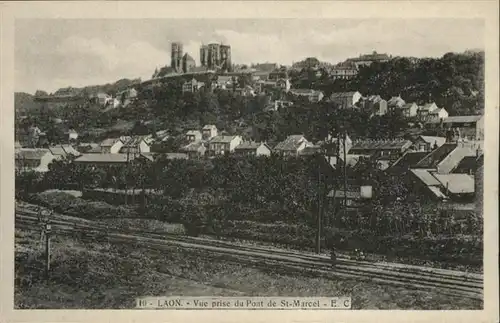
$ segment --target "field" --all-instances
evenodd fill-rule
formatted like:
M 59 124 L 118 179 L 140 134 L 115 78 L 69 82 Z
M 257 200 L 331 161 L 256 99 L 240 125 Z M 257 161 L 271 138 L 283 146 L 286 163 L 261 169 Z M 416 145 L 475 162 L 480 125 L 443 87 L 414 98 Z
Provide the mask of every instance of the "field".
M 175 295 L 194 296 L 334 296 L 352 295 L 353 309 L 480 309 L 483 303 L 456 297 L 445 296 L 431 292 L 420 292 L 401 287 L 392 287 L 351 280 L 334 280 L 317 277 L 312 273 L 304 274 L 285 272 L 269 264 L 244 264 L 235 260 L 229 260 L 211 253 L 192 250 L 186 251 L 173 246 L 166 251 L 149 250 L 139 245 L 121 245 L 104 242 L 84 242 L 74 237 L 54 236 L 52 246 L 52 272 L 48 281 L 43 280 L 43 255 L 38 232 L 18 229 L 16 233 L 15 294 L 15 308 L 26 308 L 52 309 L 61 308 L 117 309 L 134 307 L 134 297 L 145 296 L 171 296 Z

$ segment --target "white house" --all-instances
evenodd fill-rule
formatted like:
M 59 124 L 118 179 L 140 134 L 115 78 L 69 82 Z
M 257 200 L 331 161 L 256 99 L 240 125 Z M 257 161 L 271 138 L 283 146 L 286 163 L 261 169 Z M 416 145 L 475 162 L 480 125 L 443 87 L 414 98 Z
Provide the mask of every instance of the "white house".
M 415 117 L 417 115 L 418 107 L 416 103 L 414 102 L 412 103 L 407 103 L 402 106 L 401 109 L 404 117 L 409 118 Z
M 54 160 L 60 158 L 60 157 L 50 153 L 52 152 L 48 149 L 19 148 L 15 153 L 15 161 L 16 169 L 22 171 L 28 170 L 32 170 L 38 172 L 47 172 L 50 163 Z
M 235 155 L 242 156 L 270 156 L 271 154 L 271 149 L 266 143 L 258 142 L 242 142 L 241 144 L 236 147 L 234 151 Z
M 339 108 L 343 109 L 346 108 L 351 108 L 357 104 L 361 99 L 362 97 L 361 93 L 357 91 L 352 91 L 354 92 L 340 92 L 332 93 L 329 100 L 337 104 Z
M 303 149 L 309 145 L 311 145 L 303 135 L 290 135 L 283 141 L 277 144 L 274 150 L 278 153 L 285 156 L 297 156 Z
M 210 140 L 208 146 L 208 152 L 211 156 L 228 154 L 234 152 L 235 148 L 242 143 L 242 137 L 238 135 L 218 135 Z
M 202 133 L 198 130 L 188 130 L 185 137 L 186 141 L 191 142 L 198 141 L 202 139 Z
M 101 154 L 102 153 L 108 153 L 114 154 L 119 153 L 121 148 L 123 147 L 124 143 L 121 139 L 122 138 L 108 138 L 104 140 L 100 143 Z
M 202 129 L 202 137 L 204 140 L 208 140 L 218 135 L 218 131 L 216 126 L 214 125 L 205 125 Z
M 120 153 L 149 153 L 153 140 L 151 136 L 134 136 L 124 141 L 124 143 L 120 150 Z
M 428 121 L 433 120 L 433 121 L 438 120 L 442 120 L 449 117 L 447 116 L 449 116 L 447 111 L 443 108 L 438 108 L 428 113 Z

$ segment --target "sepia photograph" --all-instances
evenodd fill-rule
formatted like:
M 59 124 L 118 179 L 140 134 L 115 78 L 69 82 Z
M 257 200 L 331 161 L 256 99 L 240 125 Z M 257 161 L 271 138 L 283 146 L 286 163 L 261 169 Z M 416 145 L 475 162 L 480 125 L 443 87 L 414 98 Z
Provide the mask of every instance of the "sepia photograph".
M 13 67 L 12 78 L 13 99 L 12 142 L 2 141 L 2 160 L 12 160 L 12 212 L 1 213 L 13 221 L 12 310 L 173 309 L 201 309 L 396 310 L 485 310 L 485 190 L 499 190 L 483 183 L 492 173 L 486 170 L 485 156 L 498 155 L 498 131 L 487 130 L 489 110 L 499 109 L 486 103 L 487 60 L 486 19 L 478 17 L 356 17 L 351 14 L 344 17 L 299 18 L 275 17 L 172 17 L 98 18 L 30 17 L 12 20 Z M 4 145 L 14 145 L 8 158 Z M 498 209 L 489 215 L 498 220 Z

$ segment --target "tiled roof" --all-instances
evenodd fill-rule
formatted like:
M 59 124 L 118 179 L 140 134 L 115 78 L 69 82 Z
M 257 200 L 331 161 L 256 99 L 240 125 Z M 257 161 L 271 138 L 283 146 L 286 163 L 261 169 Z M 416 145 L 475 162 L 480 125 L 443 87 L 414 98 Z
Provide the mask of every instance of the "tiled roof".
M 396 161 L 394 163 L 391 167 L 392 170 L 405 170 L 415 166 L 418 162 L 428 154 L 428 152 L 406 152 L 405 154 Z
M 265 143 L 257 142 L 243 142 L 234 149 L 236 150 L 254 150 L 258 148 Z
M 438 107 L 434 104 L 436 103 L 428 103 L 426 104 L 422 105 L 424 106 L 419 106 L 419 110 L 422 111 L 427 111 L 429 112 L 434 110 L 433 108 L 431 111 L 431 108 L 436 107 L 436 108 Z
M 312 146 L 306 147 L 302 150 L 301 150 L 299 154 L 302 155 L 313 155 L 319 153 L 321 151 L 321 147 L 320 147 L 316 145 Z
M 453 171 L 457 167 L 464 157 L 469 156 L 475 156 L 476 152 L 473 148 L 469 147 L 465 147 L 459 146 L 453 150 L 446 156 L 441 161 L 437 166 L 438 172 L 441 173 L 448 173 Z
M 210 143 L 229 143 L 237 136 L 231 135 L 219 135 L 217 136 L 216 136 L 210 140 Z
M 351 151 L 360 150 L 381 150 L 396 149 L 398 150 L 407 148 L 411 146 L 411 142 L 408 140 L 394 139 L 396 140 L 358 140 L 353 142 L 353 146 L 351 147 Z
M 438 147 L 442 146 L 446 141 L 446 139 L 445 137 L 427 136 L 422 136 L 422 135 L 417 138 L 420 138 L 426 142 L 432 145 L 433 145 L 436 143 Z
M 395 97 L 392 97 L 392 98 L 388 100 L 388 105 L 391 106 L 395 106 L 395 105 L 399 106 L 403 106 L 407 103 L 399 96 Z
M 56 145 L 58 146 L 49 147 L 50 152 L 54 155 L 67 156 L 65 155 L 71 154 L 77 156 L 78 156 L 81 154 L 71 146 L 69 145 Z
M 434 196 L 440 199 L 444 199 L 448 197 L 441 191 L 439 187 L 435 186 L 427 186 L 427 187 Z
M 474 193 L 474 178 L 467 174 L 434 174 L 435 178 L 441 183 L 443 187 L 447 188 L 447 191 L 454 194 L 465 193 Z
M 300 146 L 303 141 L 307 141 L 303 135 L 289 135 L 285 140 L 281 142 L 276 145 L 275 150 L 285 150 L 287 151 L 292 150 L 296 150 Z
M 180 148 L 179 151 L 184 152 L 196 152 L 204 146 L 202 142 L 194 142 Z
M 421 168 L 436 168 L 439 163 L 455 149 L 459 146 L 455 143 L 445 143 L 440 147 L 430 153 L 426 156 L 414 166 Z
M 120 138 L 105 138 L 100 144 L 101 147 L 110 147 L 114 145 L 114 144 L 120 140 Z
M 94 154 L 90 153 L 92 154 L 84 154 L 75 160 L 75 162 L 82 163 L 125 163 L 134 159 L 134 156 L 132 155 L 127 156 L 127 154 Z
M 469 116 L 450 116 L 444 119 L 443 122 L 444 123 L 467 123 L 476 122 L 480 120 L 483 116 L 481 115 L 473 115 Z
M 482 156 L 478 157 L 474 156 L 465 156 L 459 163 L 456 167 L 454 171 L 456 173 L 464 172 L 470 170 L 476 170 L 481 164 L 483 159 Z
M 440 182 L 426 169 L 411 169 L 410 171 L 426 185 L 429 186 L 436 186 L 440 185 Z
M 16 158 L 30 160 L 39 160 L 48 153 L 50 153 L 51 152 L 47 149 L 43 149 L 35 148 L 36 149 L 28 148 L 22 148 L 16 151 Z
M 405 104 L 400 108 L 405 109 L 409 109 L 413 106 L 417 104 L 413 102 L 414 103 L 407 103 Z
M 338 92 L 332 93 L 330 97 L 331 99 L 340 98 L 351 98 L 358 92 L 354 91 L 350 91 L 352 92 Z
M 126 148 L 129 147 L 135 147 L 139 146 L 142 141 L 149 145 L 152 141 L 152 138 L 149 136 L 134 136 L 127 138 L 123 138 L 124 146 L 122 146 Z

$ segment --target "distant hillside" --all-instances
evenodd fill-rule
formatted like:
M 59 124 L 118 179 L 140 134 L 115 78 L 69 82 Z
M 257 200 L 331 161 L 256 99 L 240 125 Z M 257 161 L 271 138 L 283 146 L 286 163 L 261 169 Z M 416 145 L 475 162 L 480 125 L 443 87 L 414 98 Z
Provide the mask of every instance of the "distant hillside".
M 24 115 L 25 114 L 30 110 L 36 108 L 38 104 L 34 102 L 34 96 L 30 94 L 23 92 L 16 92 L 14 93 L 15 103 L 15 110 L 16 114 Z
M 141 83 L 141 78 L 133 79 L 128 79 L 124 78 L 117 81 L 113 83 L 109 83 L 102 85 L 94 85 L 88 86 L 81 88 L 62 88 L 56 91 L 55 93 L 67 93 L 69 89 L 71 89 L 71 92 L 75 94 L 90 94 L 99 92 L 103 92 L 111 95 L 115 95 L 119 92 L 124 90 L 133 85 Z

